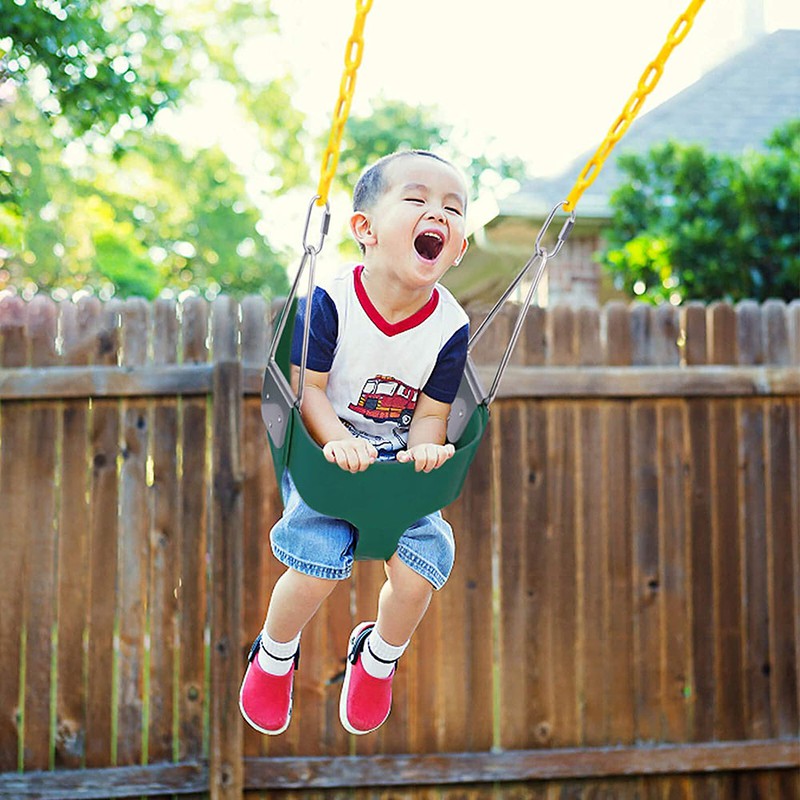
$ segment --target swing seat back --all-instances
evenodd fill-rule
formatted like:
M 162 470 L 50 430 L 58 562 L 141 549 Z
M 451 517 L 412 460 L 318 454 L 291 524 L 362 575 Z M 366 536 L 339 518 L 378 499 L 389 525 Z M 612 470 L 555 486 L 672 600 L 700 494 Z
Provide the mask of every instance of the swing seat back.
M 266 426 L 277 479 L 281 480 L 284 470 L 288 469 L 300 495 L 311 508 L 325 515 L 346 520 L 358 530 L 358 537 L 355 556 L 358 560 L 372 559 L 386 560 L 393 554 L 404 531 L 421 518 L 453 502 L 460 493 L 488 421 L 489 414 L 487 405 L 472 399 L 476 375 L 470 363 L 453 410 L 458 410 L 458 418 L 449 430 L 458 432 L 455 455 L 439 468 L 429 473 L 416 472 L 413 463 L 377 462 L 363 472 L 353 474 L 326 460 L 320 447 L 307 432 L 289 383 L 289 349 L 296 310 L 292 309 L 274 360 L 267 365 L 262 392 L 262 415 Z

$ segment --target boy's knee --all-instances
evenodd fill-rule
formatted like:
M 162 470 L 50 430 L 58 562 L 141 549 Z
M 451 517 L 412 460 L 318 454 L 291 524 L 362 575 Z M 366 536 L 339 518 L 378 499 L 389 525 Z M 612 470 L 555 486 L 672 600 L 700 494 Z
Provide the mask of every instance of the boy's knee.
M 331 593 L 336 587 L 340 581 L 336 580 L 325 579 L 303 573 L 289 567 L 285 573 L 294 586 L 309 594 L 324 597 Z
M 424 598 L 430 596 L 434 590 L 430 582 L 403 562 L 395 553 L 386 564 L 386 572 L 387 578 L 393 590 L 401 594 L 418 598 Z

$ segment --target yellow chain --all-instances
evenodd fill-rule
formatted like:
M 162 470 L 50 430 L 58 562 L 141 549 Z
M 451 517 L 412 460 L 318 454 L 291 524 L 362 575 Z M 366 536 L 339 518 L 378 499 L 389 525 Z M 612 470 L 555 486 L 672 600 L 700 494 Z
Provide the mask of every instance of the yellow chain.
M 373 0 L 356 0 L 356 15 L 351 36 L 348 40 L 345 55 L 345 67 L 340 84 L 339 96 L 335 108 L 333 121 L 326 149 L 323 155 L 320 179 L 317 191 L 318 199 L 316 203 L 320 206 L 327 202 L 331 184 L 337 168 L 342 135 L 349 113 L 355 88 L 356 73 L 362 61 L 364 44 L 363 35 L 366 16 L 371 8 Z
M 576 204 L 583 193 L 595 180 L 609 154 L 628 129 L 642 106 L 646 97 L 654 89 L 662 75 L 664 65 L 674 48 L 681 43 L 691 29 L 695 17 L 705 0 L 692 0 L 684 13 L 678 18 L 667 36 L 667 40 L 656 57 L 647 67 L 641 77 L 636 90 L 630 97 L 623 110 L 609 130 L 605 140 L 585 165 L 569 194 L 563 206 L 565 211 L 570 212 L 574 210 Z

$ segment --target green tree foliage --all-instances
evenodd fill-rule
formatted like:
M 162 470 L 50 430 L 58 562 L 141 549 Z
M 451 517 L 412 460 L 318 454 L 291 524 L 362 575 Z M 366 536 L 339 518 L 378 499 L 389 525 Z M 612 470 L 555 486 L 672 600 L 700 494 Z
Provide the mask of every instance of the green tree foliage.
M 410 149 L 424 149 L 439 153 L 460 167 L 472 183 L 472 192 L 477 195 L 485 187 L 504 179 L 521 180 L 525 172 L 524 163 L 519 159 L 496 154 L 467 155 L 467 147 L 453 127 L 442 122 L 434 109 L 426 106 L 412 106 L 401 101 L 380 99 L 367 116 L 352 115 L 346 123 L 337 177 L 341 186 L 351 192 L 360 173 L 366 165 L 397 150 Z
M 175 49 L 165 46 L 163 15 L 155 4 L 134 1 L 125 5 L 91 0 L 3 0 L 0 78 L 12 79 L 22 86 L 33 80 L 47 80 L 49 90 L 39 106 L 47 116 L 62 115 L 79 134 L 92 129 L 108 130 L 124 114 L 140 115 L 149 123 L 159 110 L 178 97 L 182 81 L 177 79 L 173 67 Z
M 780 128 L 768 139 L 766 152 L 752 152 L 741 158 L 712 154 L 699 147 L 669 143 L 653 148 L 647 156 L 624 155 L 618 163 L 630 179 L 612 195 L 613 223 L 606 235 L 607 247 L 601 254 L 602 261 L 625 291 L 656 302 L 684 300 L 797 298 L 800 292 L 800 118 Z
M 241 118 L 261 147 L 273 186 L 284 188 L 307 179 L 301 134 L 303 117 L 291 107 L 289 77 L 251 78 L 237 61 L 237 44 L 249 38 L 274 36 L 278 27 L 267 0 L 189 0 L 167 15 L 167 5 L 142 1 L 1 0 L 3 12 L 0 33 L 0 288 L 73 291 L 80 288 L 153 297 L 164 289 L 280 293 L 288 288 L 280 254 L 274 252 L 259 229 L 261 216 L 249 196 L 242 174 L 217 146 L 192 152 L 158 131 L 152 124 L 159 111 L 188 104 L 209 80 L 223 83 L 233 91 Z

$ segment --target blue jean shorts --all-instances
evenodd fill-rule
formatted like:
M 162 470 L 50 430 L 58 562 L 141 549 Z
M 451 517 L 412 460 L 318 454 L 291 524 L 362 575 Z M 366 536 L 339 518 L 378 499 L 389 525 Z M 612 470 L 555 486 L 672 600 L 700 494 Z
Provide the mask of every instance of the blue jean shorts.
M 287 470 L 285 469 L 281 485 L 284 507 L 283 515 L 271 530 L 270 539 L 273 553 L 281 563 L 299 572 L 324 579 L 343 580 L 351 576 L 358 530 L 347 521 L 320 514 L 312 509 L 302 500 Z M 455 543 L 452 529 L 438 511 L 417 521 L 402 534 L 396 551 L 400 560 L 428 581 L 437 591 L 444 585 L 452 569 L 455 553 Z

